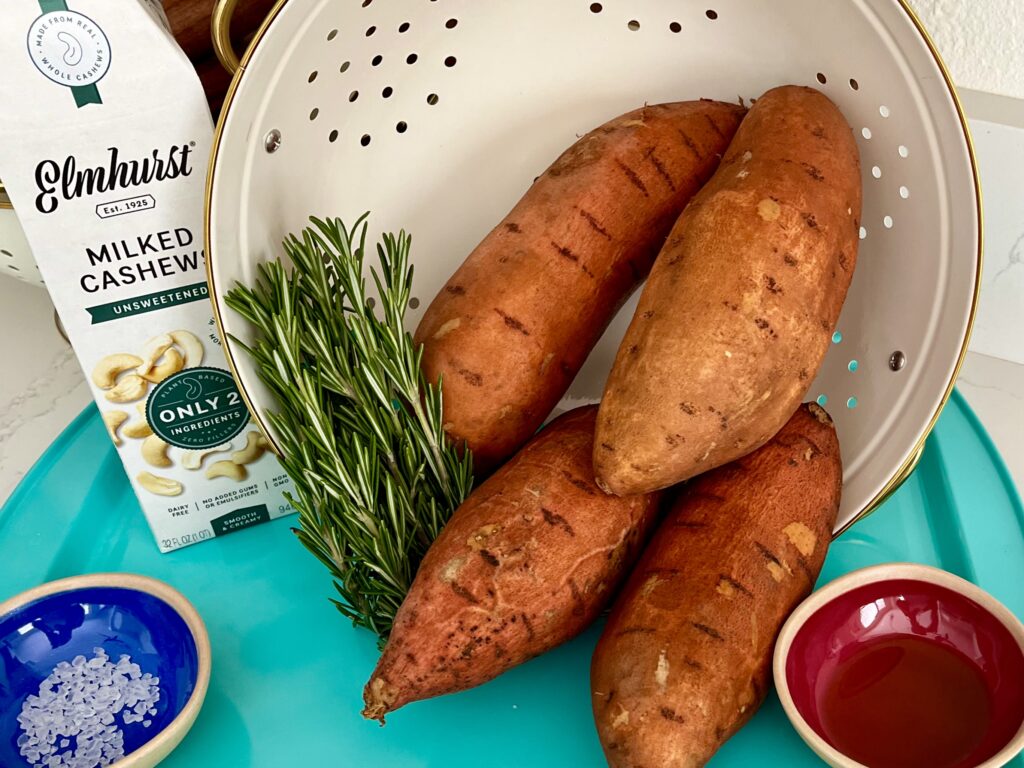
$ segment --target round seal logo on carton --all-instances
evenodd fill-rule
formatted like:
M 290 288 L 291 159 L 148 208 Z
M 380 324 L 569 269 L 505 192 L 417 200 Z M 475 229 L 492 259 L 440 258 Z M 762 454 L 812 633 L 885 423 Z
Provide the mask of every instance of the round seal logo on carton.
M 108 39 L 100 26 L 83 14 L 71 10 L 61 9 L 41 14 L 30 26 L 27 41 L 28 53 L 36 68 L 52 82 L 71 88 L 80 107 L 88 103 L 100 103 L 96 85 L 108 72 L 111 60 L 111 47 Z M 65 5 L 65 3 L 42 0 L 41 7 Z
M 146 401 L 146 419 L 155 434 L 170 445 L 187 449 L 211 448 L 229 442 L 242 431 L 250 420 L 250 415 L 229 372 L 218 368 L 197 367 L 184 370 L 171 376 L 156 386 Z

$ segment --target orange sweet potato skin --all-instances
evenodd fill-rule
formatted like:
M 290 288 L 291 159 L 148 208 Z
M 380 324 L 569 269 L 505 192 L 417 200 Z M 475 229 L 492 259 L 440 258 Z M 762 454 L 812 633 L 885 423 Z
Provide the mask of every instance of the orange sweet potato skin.
M 502 222 L 479 244 L 431 303 L 416 332 L 416 341 L 424 345 L 423 367 L 429 381 L 444 380 L 446 430 L 454 442 L 472 447 L 476 468 L 484 473 L 502 462 L 529 439 L 564 394 L 589 353 L 620 306 L 647 275 L 660 246 L 689 199 L 712 174 L 744 114 L 740 107 L 708 101 L 651 105 L 616 118 L 578 140 L 534 184 Z
M 598 482 L 610 492 L 630 494 L 667 487 L 739 457 L 763 444 L 780 429 L 804 398 L 826 354 L 855 268 L 861 210 L 861 180 L 857 144 L 842 114 L 829 99 L 814 89 L 789 86 L 770 90 L 750 109 L 713 178 L 686 208 L 657 259 L 607 381 L 598 421 L 594 462 Z
M 811 590 L 821 569 L 839 506 L 842 473 L 838 442 L 831 421 L 821 407 L 802 405 L 776 437 L 754 453 L 697 478 L 683 490 L 640 559 L 616 603 L 591 661 L 592 703 L 601 742 L 611 768 L 693 768 L 704 765 L 717 749 L 753 715 L 768 691 L 771 657 L 777 633 L 792 610 Z
M 638 555 L 656 516 L 657 495 L 623 498 L 606 495 L 594 485 L 590 462 L 596 406 L 572 410 L 553 422 L 494 475 L 477 488 L 453 516 L 425 556 L 410 591 L 397 614 L 391 636 L 364 692 L 365 716 L 377 719 L 407 703 L 472 687 L 577 635 L 598 616 Z

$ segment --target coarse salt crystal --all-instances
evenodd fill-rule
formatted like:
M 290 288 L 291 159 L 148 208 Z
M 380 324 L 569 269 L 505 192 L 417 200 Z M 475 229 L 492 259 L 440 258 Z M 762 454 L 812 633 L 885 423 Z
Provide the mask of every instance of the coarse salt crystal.
M 90 660 L 79 654 L 69 662 L 61 661 L 39 686 L 38 695 L 27 696 L 17 717 L 22 732 L 16 740 L 21 754 L 33 768 L 95 768 L 108 765 L 124 756 L 124 735 L 113 715 L 123 711 L 122 723 L 142 722 L 145 728 L 152 724 L 143 713 L 156 713 L 155 705 L 160 699 L 159 678 L 145 672 L 124 653 L 114 665 L 99 646 Z M 75 749 L 71 749 L 71 736 L 76 738 Z

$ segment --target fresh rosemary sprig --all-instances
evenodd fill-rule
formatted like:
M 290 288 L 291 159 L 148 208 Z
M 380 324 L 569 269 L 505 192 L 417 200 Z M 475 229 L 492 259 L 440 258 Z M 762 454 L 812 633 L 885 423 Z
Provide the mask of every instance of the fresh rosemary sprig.
M 421 368 L 422 348 L 415 345 L 403 322 L 410 297 L 413 269 L 409 262 L 411 238 L 404 232 L 384 235 L 377 247 L 379 267 L 369 269 L 380 298 L 375 308 L 367 296 L 363 268 L 367 228 L 364 214 L 349 231 L 339 219 L 323 221 L 311 216 L 312 226 L 284 241 L 284 251 L 294 267 L 288 271 L 279 259 L 260 265 L 253 287 L 238 285 L 226 295 L 226 303 L 256 327 L 257 340 L 246 348 L 254 360 L 260 377 L 276 398 L 279 409 L 267 415 L 279 437 L 283 465 L 295 485 L 297 495 L 289 499 L 299 512 L 298 538 L 330 570 L 340 599 L 332 600 L 342 614 L 385 640 L 425 551 L 472 487 L 472 459 L 467 450 L 463 456 L 444 440 L 441 387 L 426 381 Z

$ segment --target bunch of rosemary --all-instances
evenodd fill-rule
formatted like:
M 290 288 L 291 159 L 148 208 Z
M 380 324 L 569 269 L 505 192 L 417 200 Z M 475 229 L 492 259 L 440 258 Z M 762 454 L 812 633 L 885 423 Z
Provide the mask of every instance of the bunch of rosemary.
M 294 483 L 297 495 L 289 499 L 299 512 L 298 539 L 330 569 L 340 599 L 333 601 L 341 613 L 385 640 L 425 551 L 472 487 L 472 461 L 468 451 L 462 457 L 444 440 L 441 388 L 426 381 L 421 368 L 421 352 L 402 325 L 410 297 L 413 269 L 409 262 L 411 238 L 403 232 L 385 235 L 377 246 L 379 267 L 369 270 L 380 298 L 376 304 L 368 300 L 363 272 L 366 234 L 366 214 L 350 230 L 339 220 L 310 219 L 314 226 L 284 241 L 284 250 L 293 267 L 290 271 L 278 260 L 261 264 L 253 287 L 237 286 L 225 297 L 228 304 L 257 328 L 257 341 L 245 347 L 254 359 L 260 377 L 275 396 L 279 409 L 267 415 L 279 437 L 283 466 Z

